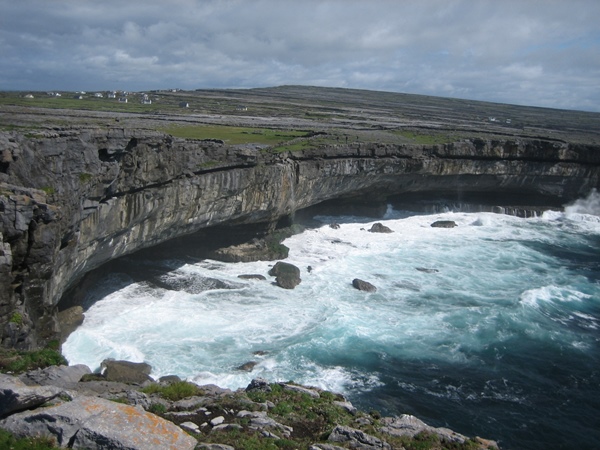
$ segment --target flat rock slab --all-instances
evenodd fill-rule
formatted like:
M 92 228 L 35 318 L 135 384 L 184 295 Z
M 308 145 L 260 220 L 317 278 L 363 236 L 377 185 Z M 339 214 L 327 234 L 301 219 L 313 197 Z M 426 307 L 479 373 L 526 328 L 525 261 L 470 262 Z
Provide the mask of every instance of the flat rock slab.
M 57 406 L 15 414 L 0 422 L 0 426 L 19 437 L 38 436 L 54 437 L 60 447 L 67 448 L 95 450 L 108 449 L 133 450 L 162 450 L 167 449 L 192 450 L 198 442 L 174 424 L 155 415 L 134 407 L 113 402 L 99 398 L 83 396 Z
M 62 393 L 64 389 L 54 386 L 28 386 L 19 379 L 10 375 L 0 374 L 0 418 L 13 413 L 37 407 L 53 399 Z

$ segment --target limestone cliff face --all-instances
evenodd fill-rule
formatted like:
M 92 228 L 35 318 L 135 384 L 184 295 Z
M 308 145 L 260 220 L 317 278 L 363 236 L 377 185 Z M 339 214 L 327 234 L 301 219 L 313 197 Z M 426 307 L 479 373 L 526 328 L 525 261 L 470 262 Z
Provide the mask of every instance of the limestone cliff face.
M 342 145 L 274 155 L 249 146 L 228 146 L 218 141 L 181 140 L 155 131 L 114 129 L 66 129 L 34 137 L 8 132 L 0 134 L 0 321 L 4 345 L 34 346 L 57 335 L 56 306 L 64 290 L 85 273 L 114 258 L 219 224 L 271 223 L 300 209 L 334 198 L 364 196 L 382 200 L 387 196 L 406 192 L 464 190 L 480 192 L 497 191 L 533 193 L 570 200 L 586 194 L 593 188 L 600 186 L 600 148 L 539 141 L 497 141 L 469 140 L 441 146 L 398 146 L 371 144 Z

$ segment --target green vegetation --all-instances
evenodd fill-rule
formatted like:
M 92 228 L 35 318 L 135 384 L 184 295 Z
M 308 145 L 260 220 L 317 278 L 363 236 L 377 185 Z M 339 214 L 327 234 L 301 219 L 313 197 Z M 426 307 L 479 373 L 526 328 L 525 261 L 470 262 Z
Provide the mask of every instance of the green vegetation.
M 56 192 L 54 187 L 49 186 L 45 186 L 40 189 L 48 195 L 52 195 Z
M 22 314 L 18 312 L 14 312 L 10 319 L 9 320 L 10 323 L 14 323 L 18 325 L 21 325 L 23 322 L 23 318 Z
M 404 137 L 412 143 L 423 145 L 438 145 L 455 142 L 459 138 L 448 133 L 429 131 L 425 132 L 411 131 L 407 131 L 403 130 L 401 131 L 394 131 L 393 133 L 400 136 Z
M 55 346 L 50 344 L 48 347 L 40 350 L 28 351 L 22 351 L 11 349 L 0 349 L 0 372 L 7 373 L 20 373 L 40 368 L 44 368 L 53 365 L 59 365 L 68 363 L 60 353 L 57 348 L 50 348 Z
M 166 399 L 173 401 L 177 401 L 185 398 L 204 394 L 203 392 L 196 384 L 185 381 L 178 381 L 180 382 L 175 382 L 168 385 L 162 385 L 157 383 L 153 383 L 142 389 L 141 391 L 147 394 L 157 394 Z
M 83 172 L 79 174 L 79 179 L 81 183 L 88 183 L 93 177 L 93 175 L 92 174 Z
M 269 145 L 275 145 L 299 137 L 303 136 L 307 133 L 301 131 L 281 130 L 227 126 L 209 125 L 189 125 L 183 126 L 175 125 L 171 125 L 160 130 L 173 136 L 188 139 L 199 139 L 197 140 L 212 139 L 221 140 L 230 145 L 235 145 L 251 143 Z
M 51 438 L 28 438 L 18 439 L 8 432 L 4 430 L 0 429 L 0 449 L 21 450 L 53 450 L 60 448 L 54 444 L 57 442 Z

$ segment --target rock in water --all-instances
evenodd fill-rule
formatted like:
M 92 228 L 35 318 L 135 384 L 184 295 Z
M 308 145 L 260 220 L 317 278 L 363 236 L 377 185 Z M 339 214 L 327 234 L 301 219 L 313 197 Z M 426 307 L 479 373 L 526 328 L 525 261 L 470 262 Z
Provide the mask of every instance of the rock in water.
M 276 276 L 276 284 L 281 287 L 287 289 L 292 289 L 296 287 L 301 281 L 299 268 L 291 264 L 279 261 L 275 265 L 268 273 L 271 276 Z
M 372 225 L 372 227 L 367 231 L 374 233 L 393 233 L 393 230 L 392 230 L 388 227 L 380 223 L 376 223 Z
M 457 225 L 454 221 L 448 220 L 441 220 L 435 222 L 431 224 L 431 227 L 446 228 L 453 228 L 457 226 Z
M 136 450 L 193 449 L 198 442 L 176 425 L 142 409 L 98 398 L 82 396 L 57 406 L 15 414 L 0 422 L 0 426 L 18 437 L 35 436 L 47 436 L 55 439 L 60 446 L 78 449 L 98 450 L 106 448 Z
M 361 291 L 370 292 L 376 292 L 377 288 L 372 284 L 368 282 L 358 279 L 354 279 L 352 282 L 353 287 Z

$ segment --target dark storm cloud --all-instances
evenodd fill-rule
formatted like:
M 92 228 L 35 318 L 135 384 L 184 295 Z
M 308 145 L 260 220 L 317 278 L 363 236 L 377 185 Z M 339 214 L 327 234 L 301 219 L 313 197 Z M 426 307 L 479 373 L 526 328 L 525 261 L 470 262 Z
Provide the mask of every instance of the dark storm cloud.
M 600 30 L 596 20 L 600 15 L 600 3 L 595 0 L 549 1 L 456 1 L 426 0 L 417 2 L 340 0 L 306 1 L 265 0 L 229 1 L 108 1 L 66 0 L 44 1 L 22 0 L 18 2 L 1 0 L 0 43 L 2 62 L 0 69 L 0 89 L 65 90 L 120 89 L 139 90 L 175 87 L 188 89 L 218 87 L 252 87 L 288 84 L 306 84 L 397 91 L 554 107 L 600 110 Z

